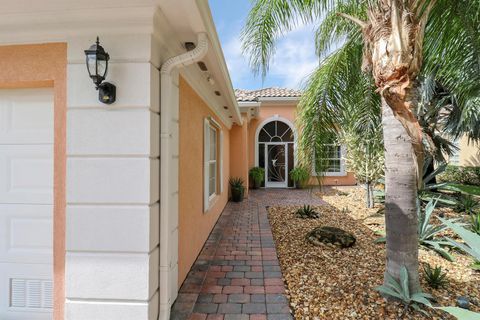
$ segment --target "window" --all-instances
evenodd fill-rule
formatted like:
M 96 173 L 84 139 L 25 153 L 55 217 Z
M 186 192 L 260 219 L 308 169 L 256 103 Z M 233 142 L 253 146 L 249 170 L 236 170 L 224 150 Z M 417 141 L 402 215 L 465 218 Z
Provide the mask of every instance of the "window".
M 207 212 L 216 196 L 223 191 L 222 176 L 222 152 L 221 148 L 223 141 L 223 134 L 220 129 L 220 125 L 216 121 L 211 118 L 206 118 L 204 126 L 204 211 Z
M 345 175 L 345 164 L 343 156 L 345 152 L 345 148 L 338 144 L 334 143 L 322 145 L 322 151 L 321 149 L 322 158 L 317 160 L 317 151 L 314 157 L 314 171 L 315 175 L 319 175 L 320 172 L 323 171 L 323 175 L 328 176 L 341 176 Z
M 452 151 L 452 155 L 449 158 L 449 164 L 458 166 L 460 163 L 460 142 L 458 139 L 453 142 L 453 143 L 455 147 Z

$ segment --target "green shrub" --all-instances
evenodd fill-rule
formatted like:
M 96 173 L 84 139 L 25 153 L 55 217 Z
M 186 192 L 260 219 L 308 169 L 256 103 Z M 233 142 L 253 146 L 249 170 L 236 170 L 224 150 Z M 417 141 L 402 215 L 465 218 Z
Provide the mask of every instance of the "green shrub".
M 443 272 L 441 267 L 439 266 L 432 268 L 430 264 L 427 263 L 423 268 L 425 274 L 426 280 L 430 287 L 437 289 L 442 286 L 443 286 L 447 283 L 446 276 L 447 274 Z
M 296 215 L 301 218 L 304 219 L 315 219 L 319 218 L 319 214 L 310 206 L 308 205 L 304 205 L 304 206 L 296 211 Z
M 307 182 L 310 176 L 310 174 L 307 168 L 300 166 L 298 166 L 291 170 L 289 174 L 290 174 L 290 178 L 294 181 L 297 187 L 302 188 Z
M 442 174 L 438 175 L 439 182 L 451 182 L 463 184 L 474 185 L 480 186 L 480 167 L 465 167 L 455 166 L 449 165 Z
M 264 180 L 265 178 L 265 169 L 260 167 L 253 167 L 249 170 L 249 174 L 253 181 L 253 186 L 254 188 L 258 188 Z

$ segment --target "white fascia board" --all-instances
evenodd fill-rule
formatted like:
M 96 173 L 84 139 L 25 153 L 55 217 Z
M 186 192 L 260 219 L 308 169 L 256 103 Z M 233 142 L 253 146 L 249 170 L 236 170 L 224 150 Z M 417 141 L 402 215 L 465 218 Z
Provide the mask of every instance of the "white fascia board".
M 210 8 L 207 0 L 197 0 L 197 4 L 208 34 L 210 38 L 212 49 L 216 57 L 216 60 L 220 68 L 221 72 L 220 78 L 226 86 L 226 91 L 228 92 L 223 92 L 229 103 L 233 108 L 232 113 L 233 119 L 237 124 L 242 125 L 242 120 L 241 113 L 237 102 L 232 83 L 228 69 L 218 36 L 214 22 L 212 17 Z
M 15 44 L 34 43 L 57 42 L 65 42 L 70 37 L 82 35 L 88 35 L 100 33 L 99 35 L 110 34 L 144 34 L 153 32 L 153 18 L 156 8 L 152 6 L 140 6 L 138 7 L 124 7 L 96 8 L 94 7 L 71 10 L 43 11 L 0 14 L 0 44 Z

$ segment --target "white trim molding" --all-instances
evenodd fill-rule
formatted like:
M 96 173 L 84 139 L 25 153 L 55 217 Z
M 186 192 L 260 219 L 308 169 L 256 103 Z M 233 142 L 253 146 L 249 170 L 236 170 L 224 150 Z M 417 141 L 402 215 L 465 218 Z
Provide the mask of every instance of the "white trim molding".
M 340 145 L 341 149 L 341 155 L 339 159 L 340 161 L 340 171 L 338 172 L 324 172 L 320 174 L 316 172 L 315 165 L 315 153 L 313 156 L 312 166 L 311 175 L 313 177 L 319 176 L 332 177 L 342 177 L 347 176 L 346 163 L 345 157 L 346 153 L 346 146 L 344 145 Z M 333 146 L 339 146 L 337 145 L 339 144 L 335 145 Z

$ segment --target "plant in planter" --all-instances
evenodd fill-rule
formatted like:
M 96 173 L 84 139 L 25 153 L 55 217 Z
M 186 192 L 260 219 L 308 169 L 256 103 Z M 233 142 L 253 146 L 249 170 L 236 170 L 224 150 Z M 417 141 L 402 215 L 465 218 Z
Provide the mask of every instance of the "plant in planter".
M 245 188 L 243 179 L 242 179 L 238 177 L 233 177 L 229 179 L 230 188 L 231 186 L 232 201 L 236 202 L 240 202 L 243 201 Z
M 253 186 L 252 184 L 253 189 L 258 189 L 264 180 L 265 178 L 265 169 L 264 169 L 260 167 L 254 167 L 250 169 L 249 174 L 253 182 Z
M 303 188 L 307 182 L 310 176 L 309 171 L 304 167 L 300 166 L 296 167 L 290 171 L 290 176 L 293 181 L 294 181 L 297 188 Z

